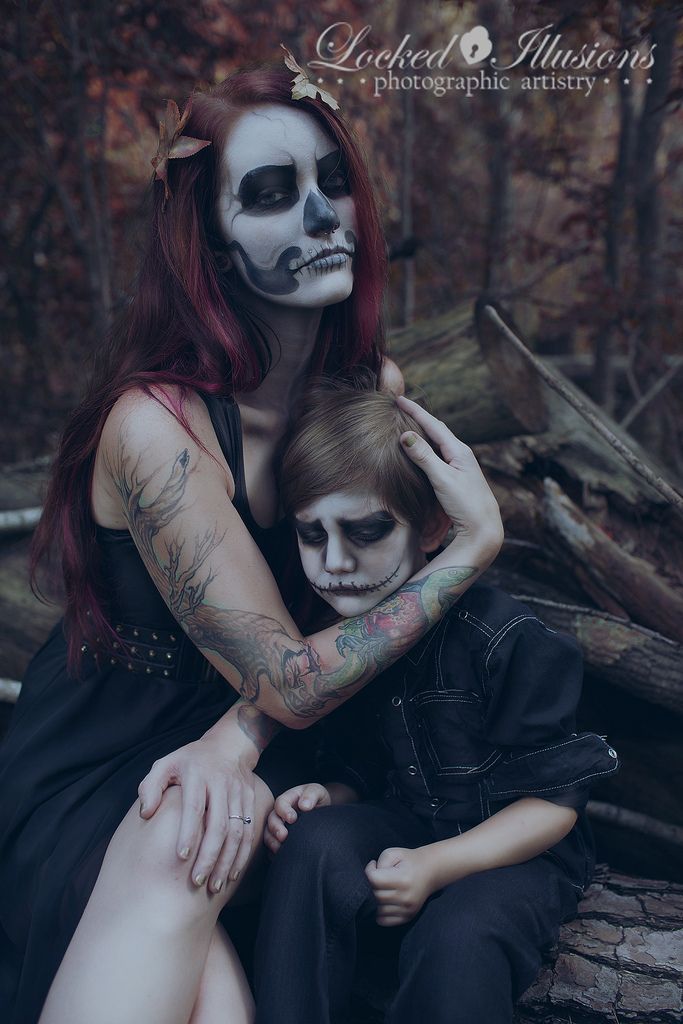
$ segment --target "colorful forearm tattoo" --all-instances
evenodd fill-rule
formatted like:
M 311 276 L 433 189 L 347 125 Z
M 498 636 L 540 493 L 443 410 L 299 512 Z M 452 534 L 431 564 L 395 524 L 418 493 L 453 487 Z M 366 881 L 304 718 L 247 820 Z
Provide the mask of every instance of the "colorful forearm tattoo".
M 167 479 L 156 497 L 147 501 L 143 494 L 157 471 L 141 478 L 138 459 L 133 465 L 121 438 L 116 461 L 108 466 L 121 496 L 131 532 L 147 568 L 178 622 L 197 647 L 220 656 L 238 676 L 240 694 L 253 705 L 270 689 L 275 690 L 290 712 L 297 717 L 318 717 L 330 710 L 333 703 L 347 698 L 413 646 L 459 597 L 452 590 L 476 573 L 476 567 L 458 567 L 435 570 L 416 582 L 408 582 L 366 614 L 339 622 L 335 649 L 342 660 L 333 667 L 322 665 L 316 649 L 306 640 L 292 638 L 277 619 L 254 612 L 217 606 L 206 601 L 206 591 L 216 575 L 209 559 L 225 536 L 217 524 L 191 539 L 172 534 L 173 521 L 188 509 L 184 494 L 192 469 L 187 448 L 177 455 Z M 268 743 L 270 727 L 263 721 L 243 716 L 242 730 Z M 158 537 L 165 530 L 163 542 Z

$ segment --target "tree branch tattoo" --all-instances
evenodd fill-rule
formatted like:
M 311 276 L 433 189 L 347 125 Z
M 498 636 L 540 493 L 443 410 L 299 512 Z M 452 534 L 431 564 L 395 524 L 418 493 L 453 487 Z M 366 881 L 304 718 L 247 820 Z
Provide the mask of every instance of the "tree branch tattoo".
M 420 580 L 407 583 L 367 613 L 338 623 L 335 645 L 342 662 L 334 667 L 323 666 L 315 648 L 307 641 L 291 637 L 277 619 L 254 612 L 217 606 L 206 600 L 207 589 L 217 574 L 209 560 L 226 535 L 217 524 L 191 539 L 172 532 L 174 521 L 189 507 L 185 492 L 192 470 L 188 449 L 179 452 L 156 498 L 145 498 L 145 492 L 160 470 L 141 477 L 139 455 L 135 462 L 125 450 L 124 437 L 120 437 L 116 459 L 108 466 L 122 499 L 130 530 L 146 566 L 171 611 L 195 645 L 222 658 L 238 676 L 241 696 L 254 705 L 265 690 L 274 689 L 290 712 L 299 718 L 318 717 L 331 709 L 334 702 L 348 698 L 407 651 L 459 598 L 453 590 L 477 572 L 472 566 L 437 569 Z M 257 744 L 270 740 L 270 726 L 252 716 L 241 716 L 240 726 Z

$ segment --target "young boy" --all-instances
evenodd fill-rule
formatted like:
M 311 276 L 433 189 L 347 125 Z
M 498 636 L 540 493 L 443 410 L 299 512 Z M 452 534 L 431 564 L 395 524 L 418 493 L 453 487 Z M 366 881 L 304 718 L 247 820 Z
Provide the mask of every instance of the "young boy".
M 512 1021 L 513 1003 L 536 978 L 543 950 L 556 939 L 560 923 L 572 916 L 593 868 L 592 847 L 584 810 L 589 780 L 617 770 L 616 754 L 599 735 L 575 732 L 575 712 L 581 688 L 581 658 L 575 642 L 545 627 L 528 608 L 499 590 L 478 583 L 406 656 L 323 722 L 319 782 L 298 786 L 280 795 L 268 820 L 265 842 L 273 854 L 257 947 L 257 1021 L 261 1024 L 324 1024 L 348 1021 L 348 1004 L 356 963 L 358 926 L 374 916 L 380 926 L 402 926 L 398 992 L 387 1015 L 387 1024 L 414 1024 L 424 1017 L 432 1024 L 501 1024 Z M 398 440 L 405 431 L 421 436 L 417 423 L 388 394 L 340 387 L 316 390 L 289 443 L 282 465 L 282 499 L 296 529 L 303 568 L 313 590 L 341 617 L 366 612 L 423 566 L 449 526 L 422 472 L 402 453 Z M 364 635 L 343 638 L 350 647 L 373 643 L 372 628 Z

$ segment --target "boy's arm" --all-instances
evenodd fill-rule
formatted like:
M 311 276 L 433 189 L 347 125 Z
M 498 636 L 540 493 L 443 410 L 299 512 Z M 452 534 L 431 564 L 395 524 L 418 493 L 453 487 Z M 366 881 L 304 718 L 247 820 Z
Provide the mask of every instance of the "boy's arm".
M 378 905 L 377 922 L 389 926 L 406 923 L 415 916 L 432 893 L 470 874 L 524 862 L 545 852 L 564 838 L 575 824 L 577 813 L 574 809 L 536 798 L 523 798 L 503 808 L 484 822 L 460 835 L 412 850 L 393 848 L 384 850 L 376 862 L 371 861 L 365 871 L 375 893 Z

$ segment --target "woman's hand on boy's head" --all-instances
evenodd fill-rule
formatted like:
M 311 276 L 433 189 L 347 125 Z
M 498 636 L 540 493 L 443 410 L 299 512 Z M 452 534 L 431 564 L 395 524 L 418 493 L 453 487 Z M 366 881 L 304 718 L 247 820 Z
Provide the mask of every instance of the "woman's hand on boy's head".
M 317 783 L 310 783 L 293 787 L 278 796 L 267 820 L 264 835 L 264 843 L 270 852 L 275 854 L 288 836 L 288 830 L 287 826 L 292 824 L 298 819 L 298 812 L 306 812 L 316 808 L 329 805 L 331 800 L 328 790 L 323 786 Z
M 497 554 L 504 537 L 498 504 L 471 449 L 457 438 L 447 426 L 414 402 L 401 396 L 396 401 L 404 411 L 409 412 L 439 450 L 440 456 L 422 437 L 411 431 L 401 436 L 402 447 L 407 456 L 424 471 L 433 487 L 438 501 L 455 527 L 456 536 L 465 535 L 480 542 L 491 559 Z

